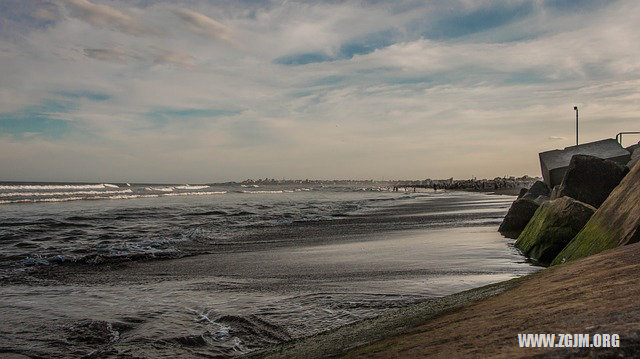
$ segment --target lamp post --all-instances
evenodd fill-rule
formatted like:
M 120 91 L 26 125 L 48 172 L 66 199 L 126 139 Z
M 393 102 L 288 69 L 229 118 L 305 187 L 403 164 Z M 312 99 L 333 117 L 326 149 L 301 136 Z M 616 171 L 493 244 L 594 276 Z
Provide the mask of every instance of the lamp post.
M 578 107 L 576 106 L 574 106 L 574 110 L 576 111 L 576 147 L 579 143 L 578 136 L 579 127 L 578 116 Z

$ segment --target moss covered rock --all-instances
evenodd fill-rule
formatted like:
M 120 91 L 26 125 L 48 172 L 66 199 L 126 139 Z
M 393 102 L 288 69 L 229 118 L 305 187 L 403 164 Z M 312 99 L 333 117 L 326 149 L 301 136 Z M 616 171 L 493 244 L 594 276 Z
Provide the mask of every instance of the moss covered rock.
M 640 240 L 640 165 L 636 163 L 631 170 L 591 218 L 584 227 L 558 255 L 551 264 L 553 265 L 584 257 L 619 246 L 637 242 Z
M 640 150 L 640 145 L 633 145 L 635 146 L 639 146 L 639 147 L 636 147 L 632 152 L 632 154 L 630 160 L 627 165 L 627 168 L 631 169 L 636 163 L 640 161 Z
M 558 254 L 576 235 L 588 221 L 596 209 L 592 206 L 578 201 L 568 197 L 562 197 L 555 200 L 543 203 L 537 210 L 516 241 L 515 246 L 521 250 L 525 255 L 543 264 L 549 264 Z

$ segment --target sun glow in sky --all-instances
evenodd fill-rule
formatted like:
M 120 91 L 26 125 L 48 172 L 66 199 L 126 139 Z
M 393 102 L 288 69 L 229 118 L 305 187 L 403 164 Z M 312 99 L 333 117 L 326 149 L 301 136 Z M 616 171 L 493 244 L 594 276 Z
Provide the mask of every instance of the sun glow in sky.
M 640 130 L 640 1 L 478 1 L 458 0 L 426 1 L 200 1 L 0 0 L 0 180 L 60 181 L 207 182 L 272 177 L 327 179 L 493 177 L 505 175 L 539 175 L 537 152 L 574 144 L 574 104 L 581 108 L 581 142 L 611 137 L 622 130 Z

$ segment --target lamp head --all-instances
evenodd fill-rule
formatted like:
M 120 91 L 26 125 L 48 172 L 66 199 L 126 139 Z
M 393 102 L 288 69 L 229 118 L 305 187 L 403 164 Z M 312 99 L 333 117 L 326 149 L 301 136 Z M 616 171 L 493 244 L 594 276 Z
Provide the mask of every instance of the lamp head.
M 576 106 L 574 106 L 574 110 L 578 110 L 578 107 Z

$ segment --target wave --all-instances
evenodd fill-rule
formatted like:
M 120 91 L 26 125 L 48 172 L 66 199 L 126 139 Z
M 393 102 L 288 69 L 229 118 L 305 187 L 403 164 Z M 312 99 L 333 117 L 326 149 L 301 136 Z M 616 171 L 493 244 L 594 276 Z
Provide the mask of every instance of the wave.
M 211 186 L 205 185 L 196 185 L 194 186 L 186 184 L 187 185 L 175 186 L 153 187 L 146 187 L 145 190 L 149 191 L 168 192 L 172 192 L 175 190 L 199 190 L 208 188 Z
M 93 189 L 116 188 L 120 188 L 116 185 L 110 184 L 88 184 L 84 185 L 0 185 L 0 190 L 44 190 L 67 189 Z
M 29 199 L 7 200 L 0 200 L 0 204 L 25 203 L 55 202 L 79 201 L 80 200 L 105 200 L 124 199 L 147 198 L 153 198 L 160 197 L 160 195 L 154 195 L 125 195 L 107 196 L 85 197 L 71 197 L 43 198 Z
M 110 200 L 125 199 L 148 198 L 154 198 L 172 196 L 192 196 L 215 195 L 227 194 L 227 191 L 210 191 L 206 192 L 189 192 L 177 193 L 155 194 L 137 194 L 125 195 L 103 196 L 84 196 L 62 197 L 37 198 L 29 199 L 0 200 L 0 204 L 25 203 L 56 202 L 61 202 L 85 200 Z M 131 193 L 131 190 L 126 190 L 126 193 Z M 107 191 L 97 193 L 101 194 L 106 193 Z M 51 195 L 51 193 L 47 193 L 43 195 Z M 67 192 L 62 194 L 68 194 Z
M 284 193 L 284 191 L 282 190 L 260 190 L 254 191 L 244 190 L 240 192 L 242 193 L 251 194 L 273 194 Z
M 163 196 L 189 196 L 208 195 L 214 195 L 225 194 L 228 192 L 226 191 L 209 191 L 207 192 L 191 192 L 171 193 L 166 194 Z
M 176 189 L 185 190 L 197 190 L 209 188 L 211 186 L 205 185 L 196 185 L 194 186 L 187 184 L 186 185 L 173 187 Z
M 174 187 L 146 187 L 145 190 L 149 191 L 166 192 L 172 192 L 174 189 Z
M 58 192 L 18 192 L 0 193 L 0 197 L 16 197 L 39 196 L 56 196 L 71 195 L 75 196 L 80 195 L 96 195 L 105 194 L 128 193 L 134 192 L 130 189 L 124 190 L 117 190 L 95 191 L 80 191 Z

